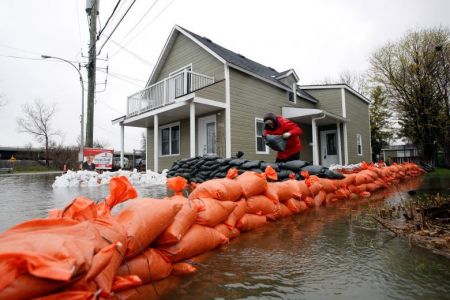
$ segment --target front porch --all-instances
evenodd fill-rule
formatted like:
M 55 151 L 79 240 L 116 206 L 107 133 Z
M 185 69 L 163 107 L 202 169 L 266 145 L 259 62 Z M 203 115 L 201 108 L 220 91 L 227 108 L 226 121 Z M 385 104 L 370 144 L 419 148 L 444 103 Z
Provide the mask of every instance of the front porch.
M 321 109 L 313 109 L 289 107 L 282 107 L 282 113 L 283 117 L 287 118 L 297 123 L 311 126 L 312 148 L 312 161 L 314 165 L 318 165 L 329 166 L 333 164 L 348 164 L 347 124 L 349 120 L 341 116 L 333 114 Z M 307 145 L 303 145 L 305 148 Z

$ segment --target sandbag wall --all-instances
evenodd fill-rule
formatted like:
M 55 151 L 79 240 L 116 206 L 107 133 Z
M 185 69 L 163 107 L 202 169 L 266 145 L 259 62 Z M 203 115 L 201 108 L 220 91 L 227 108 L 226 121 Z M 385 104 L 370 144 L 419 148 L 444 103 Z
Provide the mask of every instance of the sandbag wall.
M 249 160 L 242 158 L 223 158 L 216 156 L 198 156 L 198 157 L 182 159 L 174 162 L 167 174 L 168 178 L 173 177 L 180 176 L 191 182 L 201 183 L 207 180 L 218 178 L 225 178 L 228 170 L 235 167 L 240 175 L 246 171 L 250 171 L 262 174 L 269 165 L 277 172 L 278 181 L 282 181 L 291 178 L 299 180 L 304 178 L 301 175 L 301 171 L 306 171 L 311 175 L 317 175 L 322 178 L 339 179 L 343 178 L 341 173 L 330 170 L 325 166 L 311 165 L 307 161 L 297 160 L 284 163 L 270 163 L 259 160 Z
M 421 175 L 424 171 L 415 164 L 408 163 L 387 167 L 376 167 L 372 165 L 363 165 L 364 169 L 338 180 L 332 180 L 308 174 L 303 170 L 304 180 L 289 179 L 279 183 L 271 166 L 263 173 L 248 171 L 238 175 L 237 169 L 229 170 L 226 178 L 209 180 L 196 186 L 187 198 L 183 196 L 183 189 L 187 188 L 187 181 L 181 177 L 170 178 L 166 184 L 176 195 L 162 199 L 141 198 L 128 201 L 128 205 L 115 215 L 110 215 L 111 208 L 116 204 L 136 197 L 136 191 L 126 178 L 116 178 L 111 183 L 111 195 L 99 203 L 82 197 L 77 198 L 64 209 L 50 212 L 49 218 L 29 221 L 15 226 L 0 235 L 0 269 L 2 273 L 0 280 L 0 299 L 79 299 L 110 298 L 116 295 L 118 300 L 132 288 L 147 283 L 159 281 L 171 275 L 180 276 L 195 273 L 196 267 L 186 261 L 215 248 L 244 233 L 265 225 L 268 221 L 272 221 L 329 203 L 370 196 L 372 192 L 411 177 Z

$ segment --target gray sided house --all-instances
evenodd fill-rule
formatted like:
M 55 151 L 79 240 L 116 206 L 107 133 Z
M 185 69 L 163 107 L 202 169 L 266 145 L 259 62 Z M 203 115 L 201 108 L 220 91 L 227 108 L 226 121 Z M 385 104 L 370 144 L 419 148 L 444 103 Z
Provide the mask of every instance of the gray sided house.
M 344 84 L 330 85 L 298 86 L 299 77 L 293 69 L 281 72 L 253 61 L 244 56 L 221 47 L 206 37 L 202 37 L 179 26 L 174 26 L 153 71 L 144 89 L 128 97 L 126 116 L 113 120 L 113 124 L 119 124 L 122 128 L 122 149 L 124 126 L 147 128 L 147 169 L 160 171 L 170 167 L 174 161 L 182 158 L 208 154 L 216 154 L 223 157 L 231 157 L 238 151 L 244 152 L 247 159 L 257 159 L 270 162 L 275 160 L 276 153 L 264 145 L 262 136 L 263 126 L 263 117 L 266 112 L 272 112 L 283 116 L 297 123 L 303 129 L 301 159 L 326 166 L 333 164 L 348 164 L 371 160 L 369 113 L 369 101 L 364 97 Z

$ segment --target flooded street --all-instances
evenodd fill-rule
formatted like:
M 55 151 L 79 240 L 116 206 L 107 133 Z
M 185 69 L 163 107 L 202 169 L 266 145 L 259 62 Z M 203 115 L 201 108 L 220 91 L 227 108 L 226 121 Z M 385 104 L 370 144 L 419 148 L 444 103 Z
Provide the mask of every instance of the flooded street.
M 410 247 L 407 240 L 394 236 L 389 232 L 367 225 L 361 216 L 366 211 L 383 204 L 382 196 L 389 201 L 398 201 L 409 197 L 407 190 L 417 189 L 418 193 L 432 191 L 448 192 L 450 180 L 423 178 L 424 182 L 412 182 L 401 186 L 393 193 L 379 193 L 369 200 L 349 201 L 309 210 L 305 213 L 269 223 L 264 227 L 241 235 L 224 248 L 203 255 L 196 274 L 172 282 L 170 292 L 164 295 L 165 299 L 351 299 L 450 299 L 450 260 L 416 247 Z M 0 227 L 2 231 L 15 224 L 32 218 L 45 217 L 49 209 L 63 207 L 79 194 L 99 201 L 108 194 L 108 186 L 51 189 L 55 175 L 23 175 L 0 177 L 1 196 Z M 160 198 L 166 194 L 165 187 L 154 187 L 138 188 L 140 196 Z M 148 295 L 142 294 L 142 299 L 146 299 Z M 154 289 L 149 285 L 149 293 Z

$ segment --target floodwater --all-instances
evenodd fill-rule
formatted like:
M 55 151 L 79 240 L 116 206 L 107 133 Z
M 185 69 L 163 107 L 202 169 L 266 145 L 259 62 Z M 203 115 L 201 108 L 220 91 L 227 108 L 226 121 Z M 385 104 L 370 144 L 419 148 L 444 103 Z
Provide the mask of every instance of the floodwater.
M 420 178 L 414 179 L 391 190 L 378 193 L 369 200 L 349 201 L 315 209 L 268 224 L 264 227 L 241 235 L 233 240 L 226 247 L 210 252 L 196 260 L 199 271 L 194 275 L 180 279 L 170 278 L 155 285 L 150 284 L 136 290 L 135 299 L 148 299 L 156 293 L 166 299 L 365 299 L 450 299 L 450 260 L 409 244 L 407 240 L 397 237 L 367 221 L 364 214 L 383 204 L 383 199 L 390 201 L 401 201 L 413 196 L 408 195 L 407 191 L 414 189 L 419 193 L 438 192 L 449 193 L 450 179 Z M 103 199 L 108 193 L 108 187 L 65 188 L 54 190 L 50 188 L 55 176 L 44 175 L 28 176 L 0 176 L 0 229 L 3 230 L 17 223 L 31 218 L 44 217 L 49 209 L 63 207 L 79 194 L 98 200 Z M 161 197 L 165 195 L 165 187 L 138 188 L 140 196 Z

